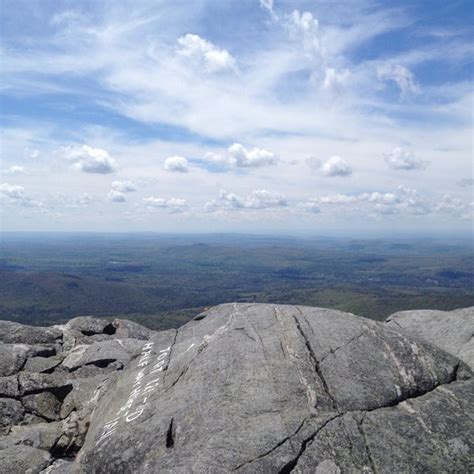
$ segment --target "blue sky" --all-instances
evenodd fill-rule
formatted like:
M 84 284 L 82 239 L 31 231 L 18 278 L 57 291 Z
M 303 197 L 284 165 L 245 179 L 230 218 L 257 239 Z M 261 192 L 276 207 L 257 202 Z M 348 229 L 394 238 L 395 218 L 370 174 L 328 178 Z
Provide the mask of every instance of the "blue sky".
M 472 76 L 474 3 L 469 1 L 285 1 L 281 0 L 117 1 L 1 1 L 1 99 L 2 121 L 0 177 L 1 225 L 3 230 L 207 232 L 224 231 L 292 233 L 466 233 L 472 231 L 473 201 L 472 146 Z

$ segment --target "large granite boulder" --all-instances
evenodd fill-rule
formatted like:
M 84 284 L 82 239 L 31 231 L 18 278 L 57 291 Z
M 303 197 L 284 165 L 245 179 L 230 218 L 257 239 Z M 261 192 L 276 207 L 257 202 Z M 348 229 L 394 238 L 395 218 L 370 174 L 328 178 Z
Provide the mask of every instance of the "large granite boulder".
M 459 472 L 468 468 L 472 451 L 468 434 L 473 426 L 469 415 L 474 407 L 470 369 L 457 358 L 430 344 L 409 336 L 390 326 L 336 311 L 305 307 L 246 304 L 217 306 L 180 329 L 158 333 L 144 346 L 141 355 L 130 364 L 105 396 L 97 405 L 84 445 L 76 461 L 88 472 L 281 472 Z
M 450 353 L 455 355 L 468 364 L 474 371 L 474 307 L 449 311 L 423 310 L 404 311 L 395 313 L 387 318 L 388 325 L 402 329 L 413 335 L 435 344 Z
M 86 316 L 54 329 L 61 331 L 58 351 L 49 357 L 28 351 L 18 372 L 0 378 L 0 453 L 13 473 L 24 472 L 26 462 L 31 472 L 56 473 L 222 473 L 235 471 L 245 473 L 318 473 L 469 472 L 474 453 L 472 444 L 474 401 L 472 370 L 457 355 L 466 342 L 465 334 L 447 347 L 404 326 L 394 315 L 387 323 L 371 321 L 348 313 L 320 308 L 255 304 L 228 304 L 212 308 L 179 329 L 154 333 L 131 322 L 116 320 L 110 324 Z M 457 332 L 468 331 L 473 312 L 467 312 L 468 316 Z M 19 339 L 5 344 L 23 344 Z

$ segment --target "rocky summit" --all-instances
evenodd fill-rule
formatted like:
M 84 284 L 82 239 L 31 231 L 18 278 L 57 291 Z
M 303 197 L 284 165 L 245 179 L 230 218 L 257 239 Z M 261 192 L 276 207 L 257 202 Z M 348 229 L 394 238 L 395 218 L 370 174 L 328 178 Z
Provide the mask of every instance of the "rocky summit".
M 312 307 L 256 304 L 225 304 L 210 309 L 177 330 L 155 332 L 126 320 L 107 321 L 91 317 L 74 318 L 65 325 L 41 328 L 0 321 L 0 473 L 216 473 L 235 472 L 248 473 L 448 473 L 471 472 L 473 455 L 474 369 L 474 308 L 452 311 L 412 311 L 396 313 L 385 322 L 377 322 L 339 311 Z

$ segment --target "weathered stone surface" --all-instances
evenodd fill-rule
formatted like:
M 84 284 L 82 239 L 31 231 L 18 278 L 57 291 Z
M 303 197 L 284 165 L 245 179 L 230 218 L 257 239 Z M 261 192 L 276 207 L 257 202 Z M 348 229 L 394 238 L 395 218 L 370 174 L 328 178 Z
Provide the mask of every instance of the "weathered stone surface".
M 397 472 L 432 472 L 447 467 L 452 451 L 431 449 L 445 435 L 459 455 L 469 443 L 465 433 L 472 429 L 466 387 L 472 374 L 456 357 L 386 325 L 336 311 L 302 307 L 234 304 L 216 307 L 176 331 L 158 332 L 103 397 L 93 415 L 86 441 L 76 461 L 94 472 L 246 472 Z M 451 464 L 466 471 L 469 458 L 463 453 Z M 392 450 L 397 453 L 409 450 L 405 458 L 397 455 L 391 463 L 385 460 Z M 466 398 L 462 403 L 443 390 L 451 391 Z M 441 425 L 449 419 L 453 425 L 443 432 Z M 438 412 L 442 407 L 445 412 L 437 427 Z M 416 459 L 416 452 L 431 453 Z M 430 435 L 436 429 L 443 435 Z M 382 442 L 390 436 L 391 445 Z
M 26 360 L 28 352 L 28 346 L 21 344 L 0 344 L 0 377 L 9 376 L 17 373 L 23 366 Z
M 59 356 L 54 356 L 50 357 L 31 357 L 26 361 L 24 369 L 25 371 L 43 373 L 51 373 L 54 369 L 56 367 L 63 361 L 63 357 Z
M 0 377 L 0 397 L 15 398 L 19 397 L 19 393 L 18 380 L 17 375 L 14 375 L 6 377 Z
M 61 401 L 52 393 L 48 391 L 43 391 L 39 393 L 23 396 L 22 401 L 24 407 L 26 411 L 50 421 L 57 420 L 59 419 L 59 413 L 61 406 Z
M 10 474 L 34 474 L 40 472 L 52 462 L 52 457 L 47 451 L 41 450 L 33 447 L 22 445 L 12 446 L 0 451 L 2 472 Z
M 69 392 L 72 388 L 73 381 L 64 374 L 47 374 L 23 372 L 18 375 L 20 395 L 28 395 L 32 393 L 36 393 L 47 390 L 56 394 L 62 400 Z
M 40 327 L 28 326 L 13 322 L 5 321 L 0 321 L 0 342 L 7 343 L 19 343 L 32 345 L 37 344 L 54 343 L 62 337 L 62 333 L 59 329 L 52 327 Z
M 396 313 L 387 318 L 387 325 L 406 330 L 411 334 L 417 336 L 434 344 L 440 347 L 446 351 L 458 357 L 474 369 L 474 307 L 450 311 L 421 310 L 405 311 Z
M 61 433 L 61 422 L 43 423 L 45 422 L 27 426 L 13 426 L 9 435 L 2 438 L 0 438 L 0 450 L 11 446 L 24 445 L 48 451 L 55 445 Z
M 115 329 L 108 320 L 101 319 L 90 316 L 82 316 L 71 319 L 66 325 L 66 328 L 79 331 L 86 336 L 91 336 L 97 334 L 105 334 L 110 335 L 115 333 Z
M 83 474 L 78 465 L 72 460 L 59 459 L 45 469 L 40 472 L 43 474 Z
M 25 411 L 20 401 L 14 399 L 8 398 L 0 398 L 0 434 L 7 434 L 10 430 L 12 425 L 19 423 L 22 419 Z
M 132 321 L 117 319 L 115 319 L 112 324 L 116 329 L 114 336 L 115 338 L 122 339 L 129 338 L 142 340 L 146 340 L 152 337 L 155 332 Z
M 25 344 L 6 344 L 0 343 L 0 377 L 14 375 L 23 368 L 27 360 L 27 358 L 39 355 L 43 355 L 47 356 L 55 354 L 55 349 L 49 346 L 39 346 L 37 345 L 29 346 Z
M 426 312 L 417 324 L 402 313 L 383 324 L 338 311 L 294 306 L 250 304 L 229 304 L 212 308 L 178 330 L 155 332 L 128 321 L 109 322 L 85 316 L 54 328 L 56 339 L 25 344 L 21 339 L 3 345 L 5 374 L 0 381 L 0 449 L 0 458 L 7 457 L 11 472 L 33 472 L 75 474 L 115 472 L 132 473 L 221 473 L 225 472 L 262 473 L 314 472 L 320 474 L 353 472 L 368 473 L 469 472 L 473 451 L 474 380 L 470 368 L 455 355 L 465 355 L 471 332 L 469 310 L 463 310 L 461 319 L 452 319 L 452 313 Z M 449 325 L 456 330 L 445 345 L 437 342 Z M 20 329 L 32 340 L 26 326 Z
M 86 365 L 94 365 L 101 368 L 107 367 L 110 364 L 116 362 L 122 364 L 115 367 L 119 369 L 129 362 L 132 356 L 138 353 L 144 341 L 129 339 L 121 340 L 115 339 L 102 342 L 95 342 L 90 345 L 81 345 L 72 350 L 61 365 L 72 371 Z

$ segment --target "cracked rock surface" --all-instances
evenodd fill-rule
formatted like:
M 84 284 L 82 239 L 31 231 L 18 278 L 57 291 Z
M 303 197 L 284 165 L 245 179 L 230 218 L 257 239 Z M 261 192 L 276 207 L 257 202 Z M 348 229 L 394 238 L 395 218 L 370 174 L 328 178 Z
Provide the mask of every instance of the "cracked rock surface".
M 58 328 L 35 328 L 30 335 L 27 326 L 0 324 L 0 341 L 4 335 L 7 357 L 0 380 L 0 455 L 9 462 L 13 473 L 21 471 L 31 458 L 30 472 L 59 473 L 224 473 L 299 473 L 469 472 L 473 455 L 474 384 L 468 359 L 461 357 L 474 319 L 474 308 L 462 310 L 459 326 L 455 311 L 450 320 L 458 335 L 447 344 L 437 340 L 435 326 L 443 334 L 446 321 L 423 311 L 427 334 L 409 327 L 409 317 L 399 312 L 383 324 L 333 309 L 261 304 L 227 304 L 212 308 L 177 330 L 154 332 L 128 321 L 106 322 L 89 317 L 77 318 Z M 43 345 L 50 348 L 49 354 L 37 350 Z

